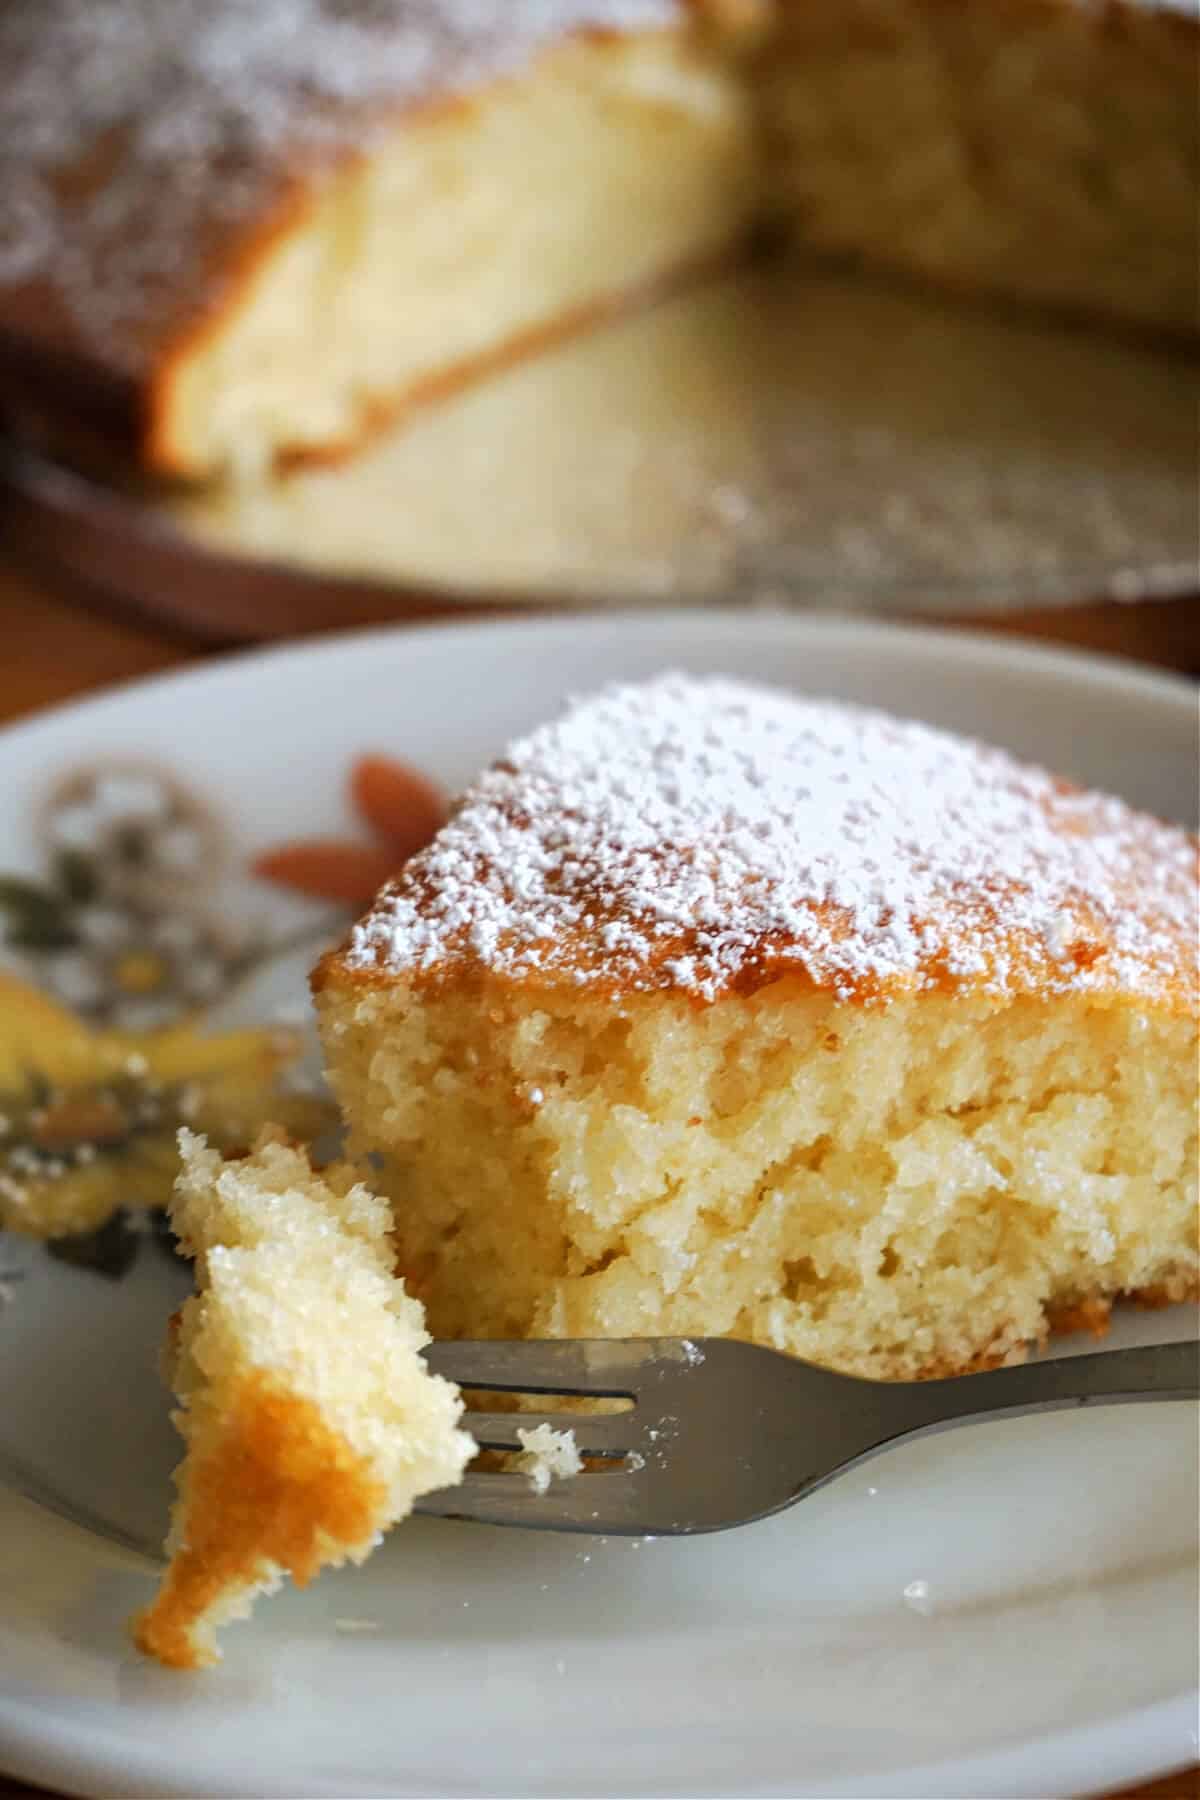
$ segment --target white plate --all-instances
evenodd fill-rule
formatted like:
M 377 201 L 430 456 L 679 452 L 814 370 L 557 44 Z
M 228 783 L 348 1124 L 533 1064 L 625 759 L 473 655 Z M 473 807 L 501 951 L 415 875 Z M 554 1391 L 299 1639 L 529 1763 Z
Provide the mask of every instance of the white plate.
M 126 1643 L 124 1619 L 150 1595 L 154 1566 L 134 1547 L 160 1533 L 175 1450 L 154 1365 L 164 1320 L 181 1290 L 177 1270 L 150 1252 L 116 1285 L 35 1253 L 0 1319 L 0 1455 L 11 1473 L 0 1485 L 0 1767 L 87 1795 L 681 1795 L 1040 1796 L 1108 1787 L 1188 1761 L 1197 1753 L 1197 1418 L 1192 1406 L 1142 1407 L 1007 1423 L 935 1438 L 872 1464 L 783 1517 L 720 1538 L 646 1543 L 567 1540 L 423 1520 L 400 1529 L 367 1567 L 280 1597 L 228 1634 L 223 1666 L 197 1678 L 150 1667 Z M 277 839 L 348 830 L 341 775 L 357 751 L 386 748 L 459 783 L 511 733 L 545 716 L 568 692 L 670 665 L 732 673 L 864 700 L 980 734 L 1169 815 L 1187 819 L 1195 801 L 1195 711 L 1189 687 L 1125 667 L 966 637 L 834 622 L 680 615 L 664 618 L 495 624 L 326 640 L 152 681 L 38 719 L 0 737 L 0 870 L 37 872 L 33 802 L 55 771 L 104 757 L 145 756 L 172 767 L 233 820 L 235 856 Z M 239 1004 L 252 1012 L 298 994 L 305 952 L 270 964 Z M 1122 1319 L 1116 1342 L 1183 1336 L 1192 1322 L 1180 1312 Z M 263 913 L 268 892 L 229 875 L 222 907 Z

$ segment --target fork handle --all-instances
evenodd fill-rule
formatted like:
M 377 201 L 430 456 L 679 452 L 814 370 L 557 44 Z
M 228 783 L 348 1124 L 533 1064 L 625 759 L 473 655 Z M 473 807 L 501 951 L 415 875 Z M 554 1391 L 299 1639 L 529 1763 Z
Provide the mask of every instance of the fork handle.
M 906 1395 L 913 1420 L 908 1430 L 927 1430 L 1003 1414 L 1015 1415 L 1073 1407 L 1158 1400 L 1195 1400 L 1200 1397 L 1200 1341 L 1191 1340 L 1167 1344 L 1084 1355 L 1005 1368 L 974 1375 L 912 1384 Z

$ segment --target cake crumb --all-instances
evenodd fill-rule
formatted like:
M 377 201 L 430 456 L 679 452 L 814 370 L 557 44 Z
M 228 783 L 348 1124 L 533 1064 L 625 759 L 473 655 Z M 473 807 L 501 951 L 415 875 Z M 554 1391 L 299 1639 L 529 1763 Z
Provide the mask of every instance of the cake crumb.
M 544 1423 L 536 1427 L 518 1429 L 517 1436 L 522 1446 L 522 1453 L 516 1460 L 515 1468 L 528 1476 L 535 1491 L 541 1494 L 547 1492 L 552 1479 L 566 1479 L 578 1474 L 584 1465 L 572 1430 L 559 1431 Z
M 904 1602 L 910 1609 L 924 1616 L 928 1616 L 935 1610 L 928 1581 L 921 1579 L 915 1579 L 907 1584 L 903 1591 Z

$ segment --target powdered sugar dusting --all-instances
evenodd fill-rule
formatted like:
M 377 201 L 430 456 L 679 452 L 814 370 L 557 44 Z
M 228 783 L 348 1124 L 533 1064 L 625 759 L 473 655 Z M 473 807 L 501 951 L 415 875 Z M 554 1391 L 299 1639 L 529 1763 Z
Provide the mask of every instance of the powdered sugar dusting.
M 706 1000 L 793 971 L 846 997 L 939 985 L 1005 992 L 1122 986 L 1164 995 L 1188 984 L 1195 958 L 1196 862 L 1188 834 L 1133 812 L 1117 799 L 1081 792 L 1000 752 L 927 727 L 833 702 L 802 700 L 727 680 L 667 675 L 644 685 L 610 688 L 520 741 L 477 784 L 434 844 L 390 887 L 353 935 L 348 966 L 428 973 L 458 958 L 503 975 L 645 989 L 673 988 Z
M 0 286 L 48 275 L 80 326 L 120 363 L 137 368 L 146 335 L 168 323 L 189 283 L 206 275 L 206 233 L 256 221 L 292 170 L 369 136 L 373 114 L 436 94 L 463 90 L 523 64 L 547 42 L 581 28 L 652 29 L 679 18 L 679 0 L 37 0 L 0 8 Z M 85 167 L 86 179 L 62 178 Z

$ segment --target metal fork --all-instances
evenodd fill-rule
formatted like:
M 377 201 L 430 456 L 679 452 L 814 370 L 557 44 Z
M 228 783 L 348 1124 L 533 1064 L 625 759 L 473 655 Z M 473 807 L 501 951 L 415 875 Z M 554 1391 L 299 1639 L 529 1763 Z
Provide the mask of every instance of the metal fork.
M 902 1383 L 869 1381 L 831 1372 L 764 1348 L 729 1339 L 438 1341 L 425 1353 L 432 1369 L 471 1389 L 627 1401 L 626 1409 L 596 1414 L 563 1411 L 467 1412 L 461 1422 L 484 1449 L 519 1450 L 518 1430 L 542 1423 L 573 1432 L 580 1452 L 620 1464 L 555 1482 L 541 1495 L 523 1473 L 469 1471 L 460 1486 L 425 1495 L 415 1510 L 438 1516 L 559 1531 L 625 1535 L 675 1535 L 719 1530 L 763 1518 L 801 1500 L 855 1465 L 905 1439 L 975 1421 L 1079 1406 L 1200 1398 L 1200 1343 L 1193 1341 L 1078 1356 L 948 1379 Z

